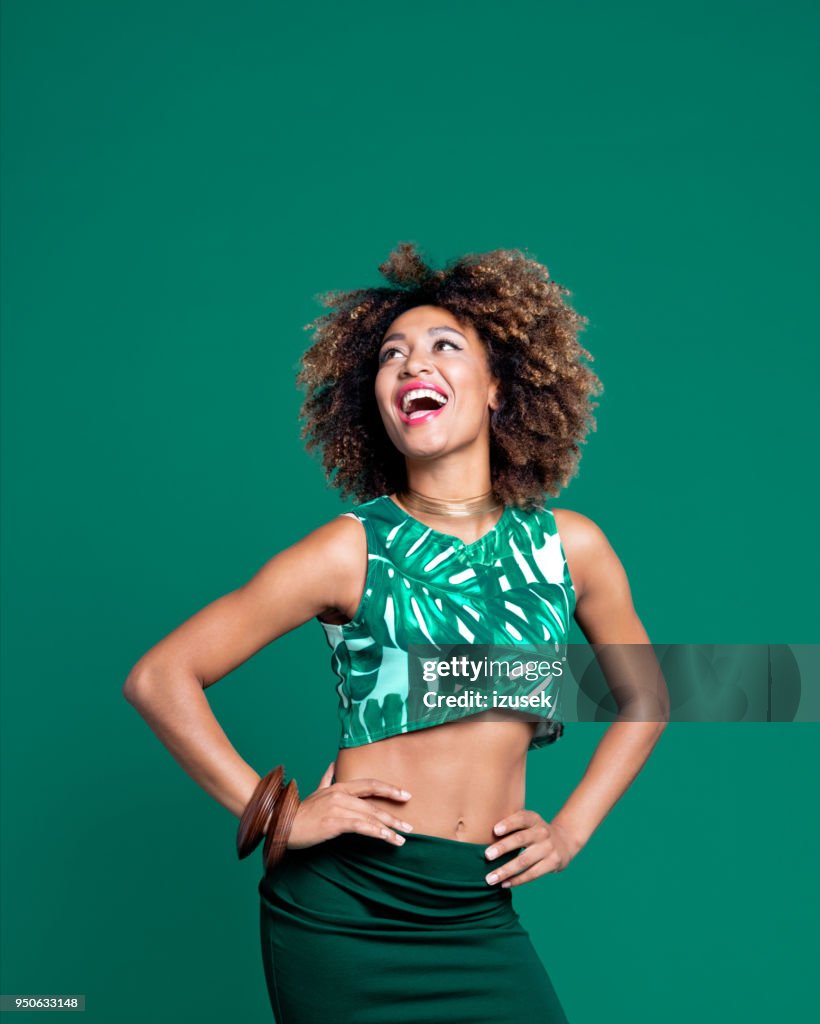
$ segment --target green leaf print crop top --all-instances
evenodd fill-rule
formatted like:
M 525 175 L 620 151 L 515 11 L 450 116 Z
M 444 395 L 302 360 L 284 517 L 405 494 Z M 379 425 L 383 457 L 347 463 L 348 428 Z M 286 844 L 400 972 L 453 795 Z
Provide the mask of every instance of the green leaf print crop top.
M 344 512 L 362 522 L 367 536 L 368 566 L 363 596 L 353 619 L 343 624 L 320 622 L 332 651 L 331 666 L 339 680 L 340 747 L 354 747 L 478 713 L 474 707 L 446 707 L 422 713 L 418 693 L 412 693 L 408 654 L 409 644 L 539 644 L 557 652 L 566 644 L 576 596 L 552 511 L 542 506 L 528 512 L 507 504 L 495 528 L 471 544 L 431 528 L 411 516 L 386 494 Z M 558 682 L 551 678 L 552 707 L 527 708 L 529 721 L 538 720 L 528 749 L 540 748 L 560 738 L 564 728 L 558 712 Z M 516 693 L 532 692 L 533 686 L 516 680 Z

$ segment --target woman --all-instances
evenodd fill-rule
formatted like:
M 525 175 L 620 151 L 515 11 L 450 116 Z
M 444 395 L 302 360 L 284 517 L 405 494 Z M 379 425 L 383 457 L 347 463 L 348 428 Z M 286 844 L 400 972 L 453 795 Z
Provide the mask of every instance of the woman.
M 301 372 L 308 448 L 321 447 L 328 479 L 361 502 L 269 560 L 244 586 L 212 603 L 160 642 L 136 664 L 125 692 L 191 777 L 239 818 L 261 777 L 235 751 L 210 711 L 204 691 L 277 637 L 316 617 L 326 633 L 338 682 L 342 734 L 336 759 L 297 810 L 284 859 L 259 882 L 263 960 L 272 1009 L 278 1024 L 314 1022 L 567 1021 L 549 977 L 512 905 L 511 889 L 567 867 L 642 767 L 664 726 L 660 721 L 616 721 L 608 728 L 578 786 L 550 822 L 524 804 L 526 753 L 562 735 L 555 702 L 539 685 L 547 709 L 529 714 L 455 705 L 430 706 L 410 677 L 408 649 L 415 644 L 565 644 L 572 614 L 591 644 L 648 644 L 623 568 L 601 530 L 583 514 L 543 508 L 542 499 L 572 477 L 600 386 L 576 337 L 585 320 L 570 307 L 544 267 L 513 249 L 470 255 L 432 272 L 412 244 L 401 244 L 380 269 L 392 286 L 331 294 Z

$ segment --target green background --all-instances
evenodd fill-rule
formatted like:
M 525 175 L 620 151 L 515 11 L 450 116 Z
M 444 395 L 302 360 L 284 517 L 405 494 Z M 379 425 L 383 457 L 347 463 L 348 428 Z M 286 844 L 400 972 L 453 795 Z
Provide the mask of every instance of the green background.
M 399 241 L 416 240 L 437 264 L 468 251 L 521 247 L 547 266 L 591 323 L 582 338 L 606 387 L 578 476 L 553 505 L 576 509 L 599 523 L 627 568 L 638 612 L 654 642 L 817 642 L 814 448 L 817 365 L 817 6 L 806 2 L 633 3 L 447 2 L 320 4 L 2 0 L 3 661 L 2 666 L 2 992 L 86 994 L 89 1022 L 271 1020 L 256 932 L 261 854 L 237 862 L 234 818 L 187 777 L 120 693 L 128 670 L 144 651 L 205 604 L 240 585 L 270 557 L 346 507 L 300 443 L 295 369 L 323 290 L 379 284 L 378 265 Z M 515 889 L 514 900 L 573 1023 L 805 1020 L 816 989 L 818 725 L 670 725 L 646 768 L 569 869 Z M 309 793 L 334 755 L 338 729 L 329 647 L 315 621 L 285 635 L 207 693 L 236 750 L 261 774 L 282 761 Z M 558 746 L 529 754 L 527 806 L 551 818 L 580 778 L 604 727 L 573 725 Z

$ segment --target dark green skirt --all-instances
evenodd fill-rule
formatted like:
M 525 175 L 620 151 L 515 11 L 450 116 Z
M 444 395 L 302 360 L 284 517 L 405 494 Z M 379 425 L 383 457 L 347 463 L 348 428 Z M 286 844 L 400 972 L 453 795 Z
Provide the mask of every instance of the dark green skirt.
M 519 851 L 512 851 L 493 862 L 483 856 L 487 845 L 407 832 L 401 848 L 359 833 L 347 833 L 303 850 L 289 850 L 283 860 L 259 882 L 260 924 L 264 972 L 276 1024 L 503 1024 L 514 1021 L 565 1024 L 567 1020 L 548 975 L 512 904 L 512 891 L 484 881 L 492 866 L 511 860 Z

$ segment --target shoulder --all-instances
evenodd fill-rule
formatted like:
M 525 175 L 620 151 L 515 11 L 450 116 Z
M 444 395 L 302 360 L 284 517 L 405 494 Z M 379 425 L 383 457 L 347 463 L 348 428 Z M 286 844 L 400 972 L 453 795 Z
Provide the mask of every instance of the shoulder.
M 579 599 L 584 591 L 590 589 L 601 570 L 608 571 L 612 568 L 612 559 L 617 558 L 607 537 L 601 527 L 592 519 L 578 512 L 563 508 L 552 508 L 552 512 L 576 592 Z
M 355 506 L 321 525 L 308 535 L 320 556 L 344 573 L 357 574 L 362 564 L 367 565 L 369 546 L 380 533 L 384 523 L 388 521 L 381 498 L 376 498 Z
M 581 513 L 564 508 L 553 508 L 552 511 L 564 548 L 570 547 L 575 551 L 594 549 L 607 541 L 603 531 L 597 523 Z
M 625 569 L 609 540 L 599 525 L 584 515 L 564 509 L 554 509 L 555 520 L 577 595 L 575 617 L 584 634 L 591 643 L 645 644 L 650 642 L 646 631 L 634 607 L 630 583 Z
M 368 557 L 367 537 L 363 523 L 355 514 L 341 513 L 311 530 L 286 552 L 290 565 L 294 588 L 311 586 L 317 595 L 321 595 L 319 614 L 340 612 L 348 616 L 348 609 L 358 605 L 362 583 L 367 571 Z
M 343 576 L 362 556 L 362 552 L 366 552 L 366 542 L 364 528 L 359 520 L 347 515 L 338 515 L 333 518 L 308 529 L 275 557 L 281 562 L 287 562 L 295 572 L 313 576 Z
M 348 564 L 361 556 L 361 550 L 366 550 L 366 533 L 364 525 L 365 513 L 359 515 L 358 510 L 341 513 L 317 527 L 306 536 L 323 555 L 335 563 Z

